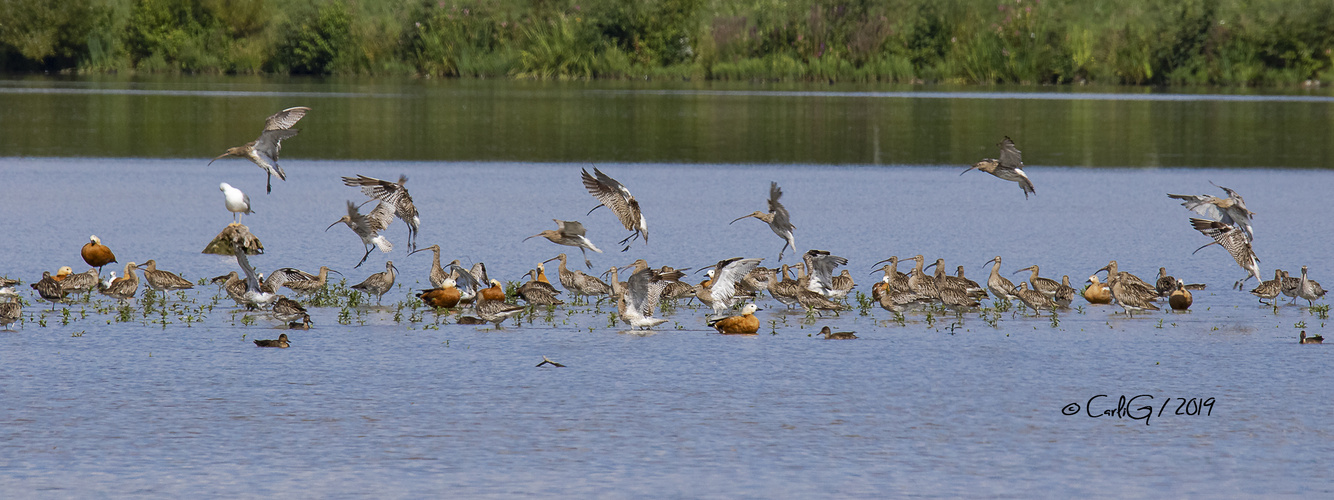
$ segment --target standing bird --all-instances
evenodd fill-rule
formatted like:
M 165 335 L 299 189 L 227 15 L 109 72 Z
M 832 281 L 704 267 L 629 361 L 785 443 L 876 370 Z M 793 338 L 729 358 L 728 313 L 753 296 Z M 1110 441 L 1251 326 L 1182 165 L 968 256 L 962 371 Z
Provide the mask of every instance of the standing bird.
M 38 282 L 30 284 L 30 287 L 37 291 L 41 299 L 52 302 L 52 310 L 55 311 L 55 304 L 59 302 L 63 302 L 68 293 L 62 288 L 61 283 L 54 280 L 49 271 L 43 271 L 42 277 Z
M 646 221 L 640 209 L 639 203 L 624 185 L 608 176 L 595 167 L 594 175 L 590 175 L 585 169 L 581 169 L 582 173 L 582 181 L 588 192 L 601 203 L 589 211 L 590 215 L 597 207 L 605 206 L 614 212 L 624 227 L 635 232 L 618 243 L 624 246 L 623 251 L 628 251 L 630 242 L 637 237 L 641 237 L 647 245 L 647 234 Z
M 85 262 L 92 267 L 98 268 L 99 274 L 103 266 L 110 263 L 117 262 L 114 253 L 106 246 L 102 244 L 100 239 L 93 234 L 90 238 L 90 242 L 84 245 L 81 250 L 81 255 Z
M 309 329 L 311 321 L 306 309 L 297 302 L 284 296 L 278 296 L 273 306 L 271 314 L 274 318 L 287 323 L 289 328 Z M 299 324 L 296 320 L 302 320 Z
M 1036 313 L 1039 313 L 1043 310 L 1051 310 L 1057 308 L 1057 304 L 1048 295 L 1036 290 L 1029 290 L 1027 282 L 1021 282 L 1016 292 L 1019 299 Z
M 98 286 L 99 281 L 96 269 L 90 269 L 83 273 L 69 275 L 59 283 L 63 291 L 72 293 L 75 292 L 86 293 L 90 292 Z
M 526 308 L 523 306 L 507 303 L 502 300 L 489 300 L 483 293 L 476 293 L 474 300 L 474 311 L 477 316 L 486 322 L 490 322 L 495 324 L 496 328 L 500 328 L 501 323 L 507 318 L 521 314 Z
M 987 289 L 998 299 L 1013 299 L 1018 298 L 1015 287 L 1011 281 L 999 274 L 999 270 L 1002 260 L 1001 256 L 996 256 L 990 261 L 993 265 L 987 283 Z
M 285 181 L 285 172 L 277 163 L 281 146 L 281 141 L 299 134 L 299 130 L 290 128 L 298 122 L 311 109 L 307 107 L 292 107 L 274 114 L 267 118 L 261 135 L 255 140 L 241 146 L 229 148 L 222 154 L 210 161 L 209 164 L 219 159 L 231 156 L 245 157 L 266 171 L 266 192 L 271 193 L 271 177 L 275 175 Z
M 1178 279 L 1175 284 L 1174 289 L 1168 297 L 1168 303 L 1173 310 L 1180 311 L 1186 310 L 1192 305 L 1193 301 L 1192 295 L 1185 287 L 1184 282 Z
M 166 291 L 188 289 L 193 289 L 193 283 L 173 273 L 167 271 L 157 270 L 155 260 L 151 259 L 144 263 L 143 269 L 145 280 L 150 288 L 160 291 Z
M 421 220 L 410 195 L 404 186 L 407 180 L 406 176 L 401 175 L 397 183 L 360 175 L 356 177 L 341 177 L 346 186 L 355 187 L 361 187 L 363 193 L 372 198 L 393 207 L 393 214 L 407 225 L 409 230 L 408 249 L 413 252 L 416 248 L 416 237 Z
M 717 332 L 721 334 L 729 334 L 752 335 L 756 334 L 760 325 L 759 319 L 754 316 L 754 313 L 760 310 L 754 303 L 746 303 L 738 314 L 708 321 L 708 325 L 714 327 Z
M 1022 169 L 1023 165 L 1021 153 L 1007 135 L 998 145 L 1000 149 L 1000 159 L 983 159 L 964 171 L 960 175 L 974 169 L 980 170 L 1007 181 L 1017 182 L 1023 191 L 1026 199 L 1031 194 L 1036 194 L 1033 185 Z
M 433 252 L 433 261 L 428 274 L 429 280 L 435 288 L 444 288 L 445 279 L 450 278 L 450 273 L 445 271 L 440 262 L 441 251 L 439 245 L 433 245 L 412 251 L 408 255 L 423 251 L 429 250 Z
M 1100 282 L 1096 274 L 1088 278 L 1089 285 L 1084 289 L 1083 294 L 1084 298 L 1091 304 L 1109 304 L 1112 302 L 1111 289 L 1105 284 Z
M 1308 279 L 1307 272 L 1307 266 L 1302 266 L 1301 271 L 1301 276 L 1299 285 L 1296 291 L 1296 297 L 1308 300 L 1308 305 L 1313 307 L 1313 301 L 1325 296 L 1326 292 L 1316 281 Z
M 385 271 L 371 275 L 362 282 L 356 285 L 351 286 L 352 289 L 363 291 L 369 295 L 373 294 L 377 296 L 377 306 L 381 302 L 383 295 L 391 289 L 394 283 L 397 271 L 391 260 L 387 261 Z
M 535 237 L 543 237 L 556 244 L 568 246 L 578 247 L 585 258 L 586 267 L 591 269 L 591 263 L 587 257 L 585 249 L 603 253 L 585 236 L 586 231 L 583 225 L 577 221 L 564 221 L 557 219 L 551 219 L 558 224 L 558 230 L 545 230 L 535 235 L 525 238 L 523 242 Z
M 251 209 L 249 196 L 225 182 L 220 184 L 220 189 L 224 194 L 224 202 L 226 209 L 234 214 L 234 221 L 239 224 L 243 214 L 250 214 L 254 213 Z
M 328 273 L 332 272 L 341 275 L 338 271 L 330 269 L 326 266 L 321 266 L 317 276 L 294 268 L 287 267 L 275 270 L 271 273 L 269 279 L 280 286 L 288 288 L 299 295 L 306 295 L 316 293 L 327 284 Z
M 1248 242 L 1253 240 L 1253 231 L 1250 218 L 1255 214 L 1247 209 L 1243 198 L 1234 191 L 1210 182 L 1215 186 L 1225 191 L 1228 195 L 1227 200 L 1208 195 L 1186 195 L 1168 194 L 1169 198 L 1184 200 L 1182 205 L 1188 209 L 1212 220 L 1217 221 L 1240 228 L 1245 234 Z
M 434 308 L 453 308 L 461 301 L 461 292 L 455 285 L 455 281 L 451 278 L 446 277 L 439 287 L 420 292 L 416 296 L 422 300 L 425 304 Z
M 381 203 L 369 215 L 363 215 L 358 212 L 356 205 L 348 200 L 347 205 L 348 214 L 331 224 L 326 231 L 341 222 L 345 224 L 359 236 L 363 243 L 365 251 L 364 256 L 354 268 L 359 268 L 375 248 L 379 248 L 384 254 L 392 251 L 392 245 L 384 236 L 377 234 L 387 226 L 391 216 L 390 212 L 385 209 L 388 205 Z
M 115 279 L 105 288 L 101 290 L 101 293 L 110 297 L 123 301 L 134 297 L 138 290 L 138 280 L 137 275 L 134 271 L 138 269 L 137 264 L 133 262 L 130 262 L 125 265 L 123 277 Z
M 1260 298 L 1259 302 L 1264 303 L 1264 299 L 1268 299 L 1273 300 L 1282 292 L 1283 272 L 1276 268 L 1274 280 L 1263 281 L 1253 289 L 1248 292 Z
M 1253 276 L 1258 282 L 1262 282 L 1258 265 L 1259 261 L 1252 249 L 1250 242 L 1243 231 L 1219 221 L 1212 221 L 1195 218 L 1190 218 L 1192 225 L 1197 231 L 1213 238 L 1215 241 L 1196 249 L 1194 253 L 1208 246 L 1217 244 L 1227 250 L 1241 268 L 1249 272 L 1248 275 L 1234 283 L 1233 288 L 1241 289 L 1242 285 Z
M 777 183 L 771 181 L 770 193 L 768 201 L 768 213 L 757 211 L 733 220 L 730 224 L 745 218 L 753 217 L 767 223 L 773 232 L 785 241 L 784 247 L 780 250 L 779 259 L 780 263 L 784 252 L 790 246 L 795 254 L 797 250 L 793 233 L 795 226 L 791 224 L 789 213 L 785 207 L 779 202 L 782 192 Z
M 3 326 L 5 330 L 10 330 L 10 325 L 20 319 L 22 311 L 22 305 L 17 299 L 17 295 L 9 295 L 4 302 L 0 302 L 0 326 Z

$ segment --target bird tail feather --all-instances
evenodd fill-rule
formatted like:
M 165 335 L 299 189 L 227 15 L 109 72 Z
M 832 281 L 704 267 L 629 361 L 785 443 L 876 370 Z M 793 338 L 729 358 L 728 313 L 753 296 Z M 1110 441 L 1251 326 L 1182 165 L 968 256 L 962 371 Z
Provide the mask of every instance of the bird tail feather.
M 393 245 L 383 236 L 378 235 L 371 240 L 379 250 L 384 253 L 388 253 L 392 251 Z

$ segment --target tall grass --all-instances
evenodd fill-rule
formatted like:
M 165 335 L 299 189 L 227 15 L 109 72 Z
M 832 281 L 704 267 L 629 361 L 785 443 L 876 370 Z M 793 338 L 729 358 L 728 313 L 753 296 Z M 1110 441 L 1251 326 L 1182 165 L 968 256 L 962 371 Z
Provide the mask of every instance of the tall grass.
M 1158 85 L 1290 86 L 1334 79 L 1334 1 L 1319 0 L 801 0 L 365 0 L 0 0 L 0 67 L 3 71 L 372 74 L 407 74 L 454 77 L 585 78 L 703 78 L 729 80 L 998 83 L 1036 84 L 1091 83 Z

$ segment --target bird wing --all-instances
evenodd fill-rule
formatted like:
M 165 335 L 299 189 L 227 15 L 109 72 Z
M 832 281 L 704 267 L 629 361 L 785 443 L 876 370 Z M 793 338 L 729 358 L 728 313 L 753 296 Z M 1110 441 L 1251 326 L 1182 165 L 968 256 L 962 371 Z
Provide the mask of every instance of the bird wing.
M 715 304 L 721 304 L 725 307 L 730 306 L 731 299 L 736 295 L 736 284 L 742 280 L 749 273 L 756 268 L 763 259 L 759 258 L 734 258 L 721 261 L 716 265 L 712 284 L 710 285 L 711 295 Z
M 244 252 L 236 252 L 235 254 L 238 264 L 242 269 L 246 275 L 245 280 L 245 291 L 250 292 L 261 292 L 261 289 L 258 278 L 254 270 L 248 262 L 248 258 Z
M 999 143 L 1000 151 L 1000 156 L 999 160 L 1002 167 L 1018 169 L 1023 167 L 1021 156 L 1021 151 L 1017 149 L 1013 141 L 1007 136 Z
M 552 219 L 558 224 L 558 232 L 562 234 L 565 237 L 583 236 L 586 235 L 586 230 L 580 222 L 576 221 L 564 221 L 556 219 Z
M 272 271 L 269 277 L 270 280 L 281 280 L 277 283 L 297 282 L 302 281 L 315 281 L 319 277 L 294 268 L 286 267 Z
M 490 283 L 484 263 L 480 262 L 476 262 L 469 271 L 469 274 L 480 283 L 484 286 L 488 285 Z
M 1215 221 L 1219 221 L 1225 224 L 1234 224 L 1235 222 L 1230 215 L 1218 206 L 1223 200 L 1210 195 L 1184 195 L 1168 194 L 1169 198 L 1178 199 L 1183 200 L 1182 206 L 1191 211 Z M 1197 225 L 1196 229 L 1201 230 Z
M 406 176 L 401 176 L 397 183 L 361 175 L 355 177 L 342 177 L 343 182 L 350 187 L 359 187 L 366 196 L 393 204 L 397 204 L 401 198 L 406 197 L 411 200 L 404 185 L 407 180 Z
M 774 214 L 773 227 L 790 231 L 793 227 L 790 221 L 790 216 L 788 211 L 781 203 L 779 199 L 782 195 L 781 189 L 776 182 L 771 182 L 770 197 L 768 201 L 769 211 Z
M 382 201 L 365 217 L 370 229 L 374 233 L 378 233 L 383 231 L 391 224 L 395 214 L 395 210 L 392 204 Z
M 348 216 L 351 222 L 352 229 L 356 232 L 361 228 L 368 228 L 369 226 L 366 216 L 359 213 L 355 204 L 349 200 L 347 203 Z
M 844 265 L 848 262 L 846 258 L 831 255 L 827 252 L 811 250 L 806 254 L 810 269 L 808 272 L 811 278 L 811 283 L 808 288 L 814 291 L 817 286 L 821 289 L 830 288 L 832 285 L 832 272 L 835 267 Z
M 636 222 L 636 214 L 639 210 L 638 203 L 623 185 L 595 168 L 596 178 L 585 170 L 582 170 L 582 181 L 589 193 L 603 205 L 612 210 L 627 230 L 633 230 Z
M 1249 269 L 1253 258 L 1258 263 L 1248 239 L 1242 231 L 1222 222 L 1191 218 L 1190 221 L 1196 230 L 1214 239 L 1216 244 L 1226 249 L 1234 259 L 1238 265 L 1244 269 Z
M 456 281 L 456 285 L 461 289 L 473 291 L 479 290 L 481 287 L 476 278 L 466 269 L 451 263 L 449 266 L 451 271 L 457 276 Z
M 256 152 L 262 155 L 271 163 L 278 160 L 281 147 L 281 141 L 285 139 L 298 135 L 299 130 L 293 129 L 281 129 L 277 130 L 265 130 L 256 141 L 254 148 Z
M 288 129 L 299 121 L 311 109 L 307 107 L 293 107 L 285 109 L 270 116 L 266 120 L 264 130 L 267 131 Z

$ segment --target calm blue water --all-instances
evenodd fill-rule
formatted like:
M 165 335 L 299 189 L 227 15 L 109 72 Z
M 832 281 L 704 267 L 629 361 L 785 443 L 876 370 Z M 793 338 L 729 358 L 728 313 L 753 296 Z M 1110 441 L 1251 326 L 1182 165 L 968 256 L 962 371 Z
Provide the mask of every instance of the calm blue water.
M 291 332 L 292 349 L 258 349 L 250 341 L 285 332 L 266 316 L 247 323 L 208 285 L 187 293 L 183 306 L 205 316 L 188 327 L 174 311 L 163 326 L 137 306 L 124 323 L 104 296 L 72 307 L 68 324 L 44 302 L 29 305 L 16 332 L 0 332 L 0 490 L 13 497 L 180 496 L 260 497 L 584 496 L 785 497 L 840 496 L 1260 496 L 1323 497 L 1334 491 L 1327 464 L 1334 440 L 1323 418 L 1333 397 L 1327 348 L 1296 344 L 1298 321 L 1310 332 L 1324 332 L 1327 321 L 1299 306 L 1267 307 L 1227 287 L 1243 273 L 1217 246 L 1190 253 L 1210 240 L 1189 228 L 1188 213 L 1164 193 L 1221 194 L 1208 181 L 1240 190 L 1253 211 L 1263 273 L 1309 265 L 1313 277 L 1329 282 L 1331 216 L 1323 199 L 1334 185 L 1331 171 L 1028 168 L 1039 194 L 1026 201 L 1016 186 L 966 168 L 598 164 L 637 195 L 647 215 L 650 240 L 622 254 L 613 249 L 626 232 L 582 190 L 578 164 L 285 161 L 289 178 L 264 195 L 262 172 L 243 160 L 52 159 L 0 158 L 5 216 L 0 219 L 0 273 L 30 281 L 65 264 L 84 271 L 77 249 L 95 233 L 125 262 L 152 260 L 195 281 L 237 269 L 234 260 L 198 253 L 230 219 L 216 185 L 223 180 L 249 193 L 256 213 L 245 220 L 268 250 L 251 261 L 259 268 L 331 266 L 355 284 L 391 259 L 403 273 L 381 308 L 361 306 L 343 326 L 339 308 L 312 308 L 315 329 Z M 349 229 L 329 226 L 360 193 L 340 184 L 342 174 L 392 178 L 405 173 L 423 220 L 419 245 L 440 244 L 447 260 L 485 261 L 493 276 L 507 281 L 565 249 L 528 236 L 551 227 L 550 218 L 582 220 L 606 254 L 592 256 L 598 271 L 643 257 L 652 264 L 701 267 L 731 256 L 756 256 L 773 266 L 781 243 L 761 222 L 728 220 L 763 207 L 770 179 L 781 183 L 802 249 L 819 248 L 847 257 L 860 291 L 869 293 L 871 263 L 891 255 L 939 257 L 982 281 L 992 256 L 1002 255 L 1006 273 L 1037 262 L 1046 276 L 1081 282 L 1110 259 L 1148 279 L 1160 265 L 1187 282 L 1207 283 L 1189 314 L 1158 313 L 1129 319 L 1108 306 L 1087 306 L 1050 318 L 1006 312 L 993 327 L 978 317 L 908 315 L 901 325 L 879 307 L 812 321 L 765 298 L 761 336 L 721 337 L 702 326 L 706 310 L 678 307 L 653 335 L 631 335 L 608 323 L 609 306 L 564 307 L 501 330 L 436 322 L 433 313 L 396 308 L 426 282 L 429 253 L 406 256 L 406 229 L 397 221 L 386 234 L 398 247 L 353 270 L 363 248 Z M 1153 395 L 1151 420 L 1061 415 L 1063 407 L 1101 394 L 1096 410 L 1115 408 L 1118 396 Z M 1175 415 L 1176 399 L 1157 417 L 1165 398 L 1215 398 L 1210 416 Z M 821 326 L 855 331 L 862 339 L 836 343 L 809 336 Z M 569 367 L 534 368 L 544 355 Z

